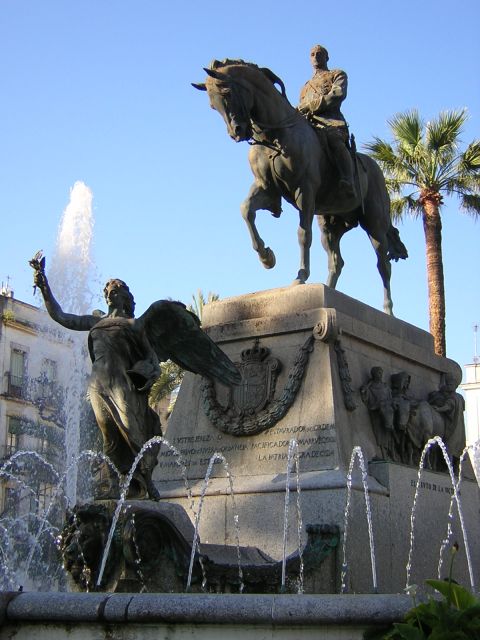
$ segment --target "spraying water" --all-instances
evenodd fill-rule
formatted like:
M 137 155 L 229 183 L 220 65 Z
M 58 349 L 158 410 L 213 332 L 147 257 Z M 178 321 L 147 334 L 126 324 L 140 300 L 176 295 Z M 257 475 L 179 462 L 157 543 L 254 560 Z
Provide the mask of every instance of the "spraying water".
M 82 314 L 91 312 L 94 297 L 89 289 L 93 268 L 91 256 L 91 250 L 94 222 L 92 208 L 93 195 L 89 187 L 78 180 L 71 189 L 69 202 L 64 211 L 59 227 L 56 244 L 56 248 L 51 263 L 48 276 L 53 290 L 62 307 L 71 313 Z
M 441 579 L 441 576 L 444 559 L 444 555 L 448 547 L 451 546 L 451 542 L 453 531 L 452 527 L 453 523 L 453 513 L 455 501 L 455 493 L 453 493 L 451 497 L 448 515 L 448 520 L 446 536 L 442 542 L 440 550 L 437 574 L 438 579 Z M 460 489 L 463 478 L 463 470 L 465 459 L 468 455 L 469 451 L 472 447 L 472 445 L 465 447 L 460 457 L 459 463 L 457 483 L 457 492 L 460 493 Z
M 214 465 L 216 461 L 222 462 L 229 482 L 229 491 L 232 502 L 233 516 L 236 542 L 239 582 L 239 593 L 242 593 L 244 588 L 243 575 L 241 560 L 239 534 L 239 518 L 236 506 L 233 485 L 233 478 L 230 471 L 229 466 L 223 454 L 216 452 L 210 458 L 201 492 L 198 510 L 196 514 L 194 535 L 186 587 L 187 592 L 190 590 L 192 578 L 194 562 L 198 550 L 198 558 L 203 574 L 202 589 L 205 590 L 207 585 L 207 580 L 201 557 L 198 541 L 198 535 L 201 513 L 204 500 Z
M 406 566 L 406 587 L 410 586 L 412 568 L 414 544 L 415 540 L 414 532 L 416 511 L 422 473 L 425 467 L 426 456 L 432 447 L 437 444 L 440 448 L 447 466 L 453 490 L 453 494 L 448 515 L 448 527 L 447 538 L 443 542 L 443 547 L 446 546 L 451 535 L 451 524 L 453 520 L 453 500 L 456 504 L 463 537 L 470 581 L 472 592 L 475 592 L 475 583 L 468 539 L 459 494 L 459 487 L 461 480 L 461 474 L 457 482 L 455 477 L 453 467 L 444 443 L 442 439 L 437 435 L 427 441 L 422 452 L 417 477 L 417 482 L 410 520 L 410 546 L 407 565 Z M 441 569 L 442 548 L 440 552 L 439 573 Z
M 283 553 L 282 556 L 282 564 L 281 587 L 282 591 L 285 591 L 286 585 L 286 563 L 287 561 L 286 552 L 288 529 L 289 498 L 290 490 L 290 478 L 294 465 L 296 470 L 296 490 L 297 500 L 296 504 L 297 512 L 297 542 L 299 558 L 298 594 L 303 593 L 304 566 L 301 545 L 301 535 L 303 526 L 300 495 L 300 479 L 299 456 L 298 443 L 294 440 L 290 440 L 288 449 L 287 460 L 287 468 L 285 494 L 284 509 Z
M 341 593 L 345 593 L 347 588 L 346 577 L 347 579 L 347 549 L 348 527 L 348 518 L 350 509 L 353 480 L 352 476 L 355 461 L 357 457 L 361 471 L 362 483 L 364 492 L 370 551 L 370 556 L 372 572 L 372 584 L 374 593 L 378 593 L 375 552 L 371 509 L 368 485 L 368 473 L 367 468 L 361 447 L 355 446 L 352 452 L 347 477 L 347 496 L 344 517 L 343 564 L 342 562 L 341 585 Z
M 60 223 L 55 251 L 48 274 L 52 290 L 63 309 L 68 312 L 78 314 L 91 313 L 94 297 L 89 287 L 93 274 L 93 266 L 91 258 L 91 248 L 93 233 L 92 192 L 83 182 L 77 181 L 70 191 L 70 200 L 64 212 Z M 79 429 L 82 405 L 88 371 L 85 350 L 85 338 L 82 333 L 68 332 L 68 339 L 72 340 L 71 359 L 68 369 L 71 374 L 65 385 L 65 407 L 64 405 L 66 444 L 66 459 L 72 469 L 67 478 L 66 495 L 71 504 L 76 503 L 77 481 L 77 467 L 71 463 L 78 458 L 79 448 Z
M 168 447 L 174 454 L 175 460 L 181 471 L 189 500 L 191 505 L 193 505 L 193 499 L 186 475 L 186 468 L 181 457 L 180 451 L 172 445 L 162 436 L 154 436 L 144 444 L 135 459 L 129 472 L 125 477 L 120 488 L 120 497 L 118 500 L 105 546 L 99 571 L 96 586 L 100 587 L 105 569 L 116 526 L 126 500 L 129 487 L 136 469 L 148 449 L 158 444 L 162 444 Z
M 3 516 L 0 528 L 0 572 L 6 579 L 0 578 L 0 583 L 3 587 L 11 590 L 17 588 L 19 584 L 32 586 L 38 583 L 39 574 L 42 575 L 42 585 L 54 584 L 56 572 L 54 568 L 51 574 L 48 553 L 41 554 L 41 547 L 51 550 L 59 529 L 48 520 L 51 509 L 57 506 L 64 508 L 63 504 L 59 505 L 63 480 L 51 463 L 35 451 L 18 451 L 0 467 L 0 478 L 12 484 L 25 499 L 29 500 L 31 511 L 17 516 Z M 38 494 L 38 477 L 48 480 L 54 488 L 47 510 L 43 513 Z M 10 569 L 6 552 L 8 547 L 11 560 L 15 561 L 15 571 Z M 27 550 L 29 556 L 24 558 Z M 31 564 L 35 556 L 35 562 Z M 29 473 L 25 474 L 27 468 Z

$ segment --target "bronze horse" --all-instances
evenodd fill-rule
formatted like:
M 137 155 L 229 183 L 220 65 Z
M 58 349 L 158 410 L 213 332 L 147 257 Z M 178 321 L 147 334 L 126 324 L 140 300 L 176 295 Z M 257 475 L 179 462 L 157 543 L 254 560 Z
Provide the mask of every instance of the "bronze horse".
M 383 282 L 384 294 L 384 312 L 392 314 L 392 302 L 390 290 L 391 260 L 408 257 L 407 251 L 400 239 L 398 230 L 392 226 L 390 215 L 390 203 L 383 175 L 377 164 L 368 156 L 357 153 L 356 195 L 347 197 L 337 189 L 338 178 L 334 163 L 330 161 L 327 137 L 314 128 L 288 101 L 282 81 L 268 69 L 240 60 L 213 61 L 207 72 L 206 84 L 192 84 L 196 88 L 208 92 L 211 106 L 221 114 L 226 123 L 229 136 L 237 142 L 248 141 L 251 145 L 249 160 L 255 180 L 246 199 L 241 206 L 242 215 L 247 224 L 254 249 L 267 269 L 275 266 L 275 253 L 262 241 L 255 224 L 256 212 L 260 209 L 267 209 L 276 217 L 280 217 L 282 197 L 299 211 L 298 239 L 300 247 L 300 267 L 294 284 L 304 284 L 310 275 L 310 255 L 313 216 L 317 215 L 322 235 L 322 244 L 328 255 L 328 286 L 335 287 L 344 263 L 340 251 L 340 241 L 344 233 L 360 224 L 369 237 L 377 256 L 377 267 Z

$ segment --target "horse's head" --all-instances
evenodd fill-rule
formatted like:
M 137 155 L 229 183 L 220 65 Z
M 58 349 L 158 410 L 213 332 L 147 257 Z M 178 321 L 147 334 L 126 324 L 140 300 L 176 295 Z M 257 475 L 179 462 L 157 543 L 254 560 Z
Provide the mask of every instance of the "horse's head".
M 199 84 L 192 83 L 194 87 L 200 90 L 207 91 L 210 101 L 210 106 L 221 114 L 226 124 L 228 133 L 233 140 L 237 142 L 248 140 L 252 138 L 251 112 L 254 100 L 253 92 L 248 89 L 247 83 L 238 81 L 235 77 L 232 66 L 225 66 L 221 71 L 214 67 L 220 63 L 215 61 L 210 68 L 204 68 L 208 76 L 205 83 Z

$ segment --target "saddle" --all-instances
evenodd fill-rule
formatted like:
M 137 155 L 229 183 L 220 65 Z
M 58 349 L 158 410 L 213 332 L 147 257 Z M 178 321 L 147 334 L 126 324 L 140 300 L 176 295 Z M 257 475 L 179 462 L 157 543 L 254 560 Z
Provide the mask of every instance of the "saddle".
M 335 168 L 335 180 L 331 187 L 331 191 L 335 194 L 335 198 L 339 201 L 345 201 L 346 204 L 351 202 L 352 208 L 361 204 L 363 210 L 363 196 L 360 181 L 360 172 L 366 173 L 367 169 L 361 156 L 357 152 L 354 134 L 349 135 L 348 129 L 343 121 L 334 121 L 334 124 L 317 124 L 321 120 L 315 116 L 316 126 L 312 119 L 308 119 L 310 124 L 319 138 L 320 144 L 325 148 L 330 165 Z M 333 138 L 338 141 L 340 137 L 349 153 L 353 168 L 353 187 L 354 193 L 353 198 L 350 196 L 346 196 L 341 184 L 342 180 L 338 172 L 338 166 L 332 142 Z

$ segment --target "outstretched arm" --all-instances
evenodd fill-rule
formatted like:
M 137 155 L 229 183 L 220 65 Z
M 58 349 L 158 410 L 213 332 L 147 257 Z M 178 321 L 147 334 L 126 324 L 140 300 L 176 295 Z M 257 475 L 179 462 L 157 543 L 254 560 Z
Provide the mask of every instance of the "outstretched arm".
M 53 295 L 49 285 L 47 277 L 42 268 L 38 268 L 32 264 L 31 266 L 34 268 L 34 286 L 39 288 L 42 294 L 45 304 L 47 310 L 52 319 L 66 328 L 79 331 L 88 331 L 98 322 L 100 318 L 90 315 L 77 315 L 65 313 Z

